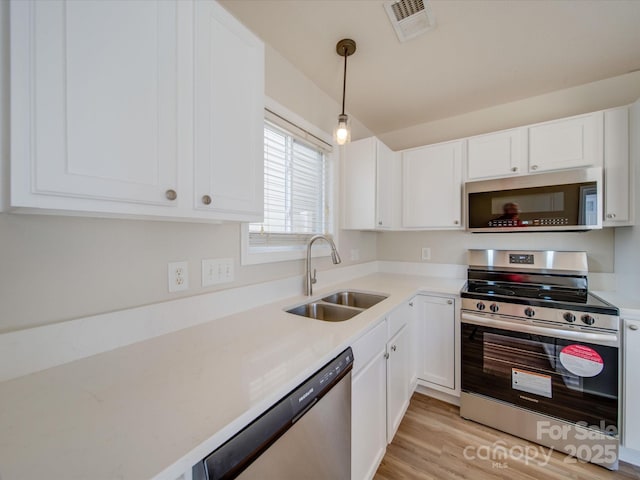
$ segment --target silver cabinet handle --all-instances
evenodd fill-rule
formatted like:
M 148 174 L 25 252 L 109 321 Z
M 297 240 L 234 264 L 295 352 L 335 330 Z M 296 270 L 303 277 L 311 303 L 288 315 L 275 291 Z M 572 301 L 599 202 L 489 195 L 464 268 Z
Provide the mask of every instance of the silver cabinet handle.
M 616 216 L 616 214 L 614 213 L 610 213 L 605 216 L 610 219 L 617 217 Z
M 516 172 L 518 171 L 518 167 L 512 167 L 511 170 L 512 172 Z
M 447 299 L 447 304 L 451 305 L 452 303 L 453 305 L 453 300 L 449 299 L 448 301 Z
M 536 165 L 531 165 L 531 170 L 537 170 L 538 168 L 538 166 Z
M 630 324 L 629 327 L 629 329 L 634 331 L 638 330 L 639 327 L 638 326 L 634 324 Z
M 397 349 L 397 345 L 393 345 L 391 348 L 393 352 L 394 350 L 394 353 Z
M 389 359 L 389 355 L 390 357 L 389 353 L 385 353 L 384 356 L 385 359 Z
M 212 201 L 211 197 L 208 195 L 203 195 L 202 198 L 202 203 L 205 205 L 210 205 Z
M 175 200 L 177 197 L 177 193 L 176 191 L 172 189 L 168 189 L 165 193 L 167 199 L 171 201 Z

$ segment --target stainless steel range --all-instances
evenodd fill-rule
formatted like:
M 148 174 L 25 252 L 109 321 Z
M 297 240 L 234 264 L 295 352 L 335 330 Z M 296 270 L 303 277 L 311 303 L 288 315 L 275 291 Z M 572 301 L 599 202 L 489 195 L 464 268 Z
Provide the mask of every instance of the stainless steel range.
M 566 453 L 574 457 L 617 470 L 619 442 L 620 354 L 619 310 L 588 291 L 587 252 L 470 250 L 467 284 L 461 293 L 462 379 L 461 416 Z

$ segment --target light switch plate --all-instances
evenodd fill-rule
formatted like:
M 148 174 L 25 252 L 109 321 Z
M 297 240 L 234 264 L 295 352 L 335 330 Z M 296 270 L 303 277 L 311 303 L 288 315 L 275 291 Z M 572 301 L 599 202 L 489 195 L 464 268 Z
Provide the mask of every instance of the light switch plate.
M 217 259 L 202 259 L 202 286 L 205 287 L 218 284 L 232 282 L 234 279 L 234 263 L 233 258 L 221 258 Z

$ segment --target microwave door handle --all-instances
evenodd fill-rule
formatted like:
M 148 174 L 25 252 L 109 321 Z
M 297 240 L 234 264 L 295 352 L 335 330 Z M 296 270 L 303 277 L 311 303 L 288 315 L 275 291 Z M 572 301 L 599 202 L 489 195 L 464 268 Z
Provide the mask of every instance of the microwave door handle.
M 571 331 L 551 328 L 500 320 L 467 313 L 461 313 L 461 319 L 463 323 L 467 323 L 484 326 L 525 333 L 530 333 L 545 336 L 596 344 L 606 346 L 619 347 L 619 339 L 617 334 L 594 333 L 579 331 Z

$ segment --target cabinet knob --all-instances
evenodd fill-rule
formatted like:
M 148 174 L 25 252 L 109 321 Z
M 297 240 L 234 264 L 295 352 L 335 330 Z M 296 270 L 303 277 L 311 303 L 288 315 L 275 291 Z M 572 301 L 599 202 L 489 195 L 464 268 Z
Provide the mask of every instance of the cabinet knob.
M 454 220 L 454 224 L 457 225 L 460 223 L 459 220 Z
M 537 170 L 538 168 L 538 166 L 536 165 L 531 165 L 531 170 Z
M 414 306 L 414 304 L 412 300 L 410 303 L 409 301 L 409 306 L 412 307 Z
M 208 195 L 203 195 L 202 198 L 202 203 L 205 205 L 210 205 L 212 201 L 211 197 Z
M 175 200 L 177 198 L 177 194 L 175 190 L 171 189 L 168 189 L 165 193 L 167 199 L 171 201 Z
M 518 171 L 518 167 L 512 167 L 511 170 L 512 172 L 516 172 Z
M 385 353 L 384 356 L 385 359 L 389 359 L 389 355 L 390 357 L 389 353 Z
M 380 225 L 380 226 L 384 223 L 382 221 L 378 221 L 378 225 Z
M 614 213 L 610 213 L 606 215 L 606 218 L 612 219 L 616 217 L 616 214 Z
M 629 329 L 634 331 L 638 330 L 639 327 L 638 326 L 634 324 L 630 324 L 629 327 Z
M 394 353 L 397 349 L 397 345 L 393 345 L 391 348 L 393 352 L 394 350 Z
M 453 300 L 449 299 L 448 301 L 447 299 L 447 304 L 451 305 L 452 303 L 453 305 Z

